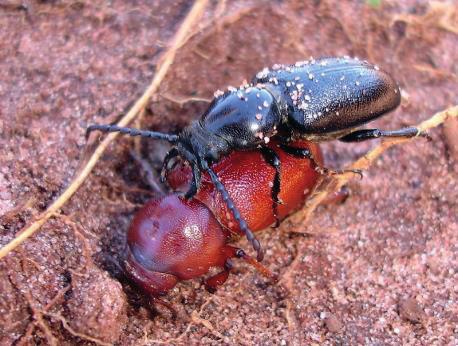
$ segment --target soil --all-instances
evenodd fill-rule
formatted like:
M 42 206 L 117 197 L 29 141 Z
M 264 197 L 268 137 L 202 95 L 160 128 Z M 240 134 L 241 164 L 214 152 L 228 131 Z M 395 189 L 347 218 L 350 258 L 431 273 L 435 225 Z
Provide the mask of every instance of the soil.
M 222 289 L 213 294 L 207 293 L 198 279 L 181 283 L 165 298 L 178 312 L 176 319 L 161 304 L 151 304 L 124 278 L 117 265 L 125 244 L 125 232 L 135 211 L 152 195 L 129 151 L 135 149 L 158 165 L 166 147 L 121 137 L 112 143 L 82 187 L 42 229 L 0 262 L 0 345 L 73 345 L 238 344 L 242 345 L 363 344 L 458 345 L 458 168 L 456 122 L 430 131 L 433 141 L 415 140 L 389 150 L 359 179 L 348 184 L 352 195 L 342 204 L 320 207 L 306 225 L 294 228 L 287 220 L 279 229 L 268 229 L 258 235 L 266 251 L 265 265 L 278 274 L 280 281 L 274 284 L 241 263 Z M 96 144 L 86 145 L 85 130 L 89 124 L 115 122 L 148 87 L 158 62 L 191 7 L 192 1 L 18 1 L 0 1 L 0 231 L 0 244 L 6 244 L 59 196 L 82 166 Z M 458 50 L 457 7 L 454 2 L 394 1 L 341 2 L 327 1 L 284 1 L 268 2 L 239 0 L 210 4 L 191 38 L 181 47 L 169 72 L 143 114 L 134 121 L 133 126 L 175 132 L 203 113 L 215 90 L 238 84 L 266 66 L 324 56 L 349 55 L 367 59 L 393 74 L 402 87 L 402 106 L 393 113 L 376 121 L 373 126 L 390 129 L 419 123 L 436 112 L 458 103 Z M 347 144 L 334 142 L 323 145 L 328 167 L 343 167 L 369 150 L 375 143 Z

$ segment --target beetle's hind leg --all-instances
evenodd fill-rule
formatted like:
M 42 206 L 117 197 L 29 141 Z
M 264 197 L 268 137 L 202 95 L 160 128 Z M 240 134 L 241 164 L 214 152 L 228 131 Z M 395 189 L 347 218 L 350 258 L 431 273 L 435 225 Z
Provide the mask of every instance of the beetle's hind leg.
M 298 148 L 283 144 L 279 144 L 280 148 L 288 154 L 295 157 L 300 158 L 306 158 L 310 160 L 314 163 L 315 169 L 317 172 L 323 175 L 336 175 L 348 173 L 353 173 L 359 175 L 362 179 L 362 171 L 357 169 L 343 170 L 333 170 L 322 166 L 314 159 L 313 155 L 309 149 L 302 148 Z
M 273 202 L 272 206 L 275 219 L 275 227 L 279 227 L 280 221 L 278 215 L 278 204 L 282 204 L 282 202 L 278 196 L 280 192 L 281 176 L 281 162 L 277 154 L 273 149 L 266 147 L 261 147 L 260 151 L 262 155 L 265 162 L 275 169 L 275 174 L 274 179 L 272 183 L 271 193 L 271 197 Z
M 344 142 L 359 142 L 372 139 L 389 137 L 400 138 L 409 138 L 418 136 L 425 137 L 431 139 L 428 134 L 414 127 L 408 127 L 400 129 L 388 131 L 377 129 L 363 129 L 354 131 L 338 139 Z

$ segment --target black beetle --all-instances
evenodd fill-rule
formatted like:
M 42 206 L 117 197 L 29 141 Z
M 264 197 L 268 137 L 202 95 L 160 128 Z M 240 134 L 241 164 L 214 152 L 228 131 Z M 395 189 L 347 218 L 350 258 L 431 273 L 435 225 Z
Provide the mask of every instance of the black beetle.
M 169 161 L 178 156 L 190 164 L 193 174 L 193 179 L 185 198 L 192 198 L 199 189 L 202 171 L 208 173 L 210 177 L 257 253 L 258 262 L 262 260 L 263 254 L 260 244 L 246 224 L 223 185 L 210 166 L 224 155 L 234 150 L 260 149 L 268 163 L 274 167 L 278 173 L 281 164 L 276 154 L 264 145 L 274 136 L 281 142 L 280 147 L 291 155 L 313 159 L 309 151 L 292 147 L 287 144 L 293 139 L 299 137 L 314 141 L 337 139 L 346 142 L 353 142 L 382 137 L 409 137 L 423 135 L 418 129 L 410 127 L 392 131 L 385 131 L 377 129 L 354 129 L 396 108 L 401 100 L 399 88 L 394 79 L 377 67 L 359 59 L 344 57 L 334 58 L 311 59 L 291 65 L 274 65 L 271 69 L 265 68 L 254 76 L 251 83 L 224 92 L 216 91 L 214 99 L 207 110 L 199 120 L 194 121 L 177 135 L 119 127 L 115 125 L 92 125 L 86 131 L 119 132 L 133 136 L 139 136 L 165 140 L 174 145 L 165 157 L 161 176 L 164 177 Z M 273 202 L 282 203 L 278 199 L 280 177 L 277 173 L 272 189 Z

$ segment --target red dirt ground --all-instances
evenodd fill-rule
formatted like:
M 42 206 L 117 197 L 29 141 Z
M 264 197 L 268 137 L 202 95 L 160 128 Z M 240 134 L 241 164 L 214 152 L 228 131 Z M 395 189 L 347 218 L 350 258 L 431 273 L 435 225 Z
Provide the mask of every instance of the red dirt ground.
M 61 214 L 45 224 L 39 232 L 0 262 L 0 344 L 49 344 L 70 345 L 109 344 L 126 345 L 183 344 L 394 344 L 458 345 L 458 228 L 457 123 L 450 120 L 447 126 L 431 130 L 432 142 L 416 140 L 387 151 L 360 180 L 350 182 L 351 197 L 342 205 L 318 208 L 309 224 L 298 227 L 287 221 L 278 229 L 267 230 L 258 236 L 267 251 L 265 264 L 282 278 L 274 285 L 242 264 L 216 294 L 207 293 L 198 280 L 182 283 L 166 298 L 180 311 L 176 320 L 160 305 L 155 312 L 120 275 L 115 265 L 125 243 L 125 232 L 135 210 L 152 195 L 138 176 L 139 167 L 132 161 L 128 151 L 135 146 L 158 161 L 166 148 L 152 143 L 139 144 L 129 138 L 119 138 L 109 148 L 80 190 L 65 205 Z M 143 92 L 154 75 L 156 64 L 191 7 L 191 1 L 92 1 L 4 1 L 0 2 L 0 125 L 0 244 L 6 244 L 65 189 L 94 147 L 86 147 L 85 128 L 92 123 L 111 123 L 121 116 Z M 376 126 L 392 129 L 418 123 L 438 111 L 457 104 L 458 17 L 456 4 L 418 1 L 369 3 L 357 2 L 309 1 L 262 2 L 238 0 L 209 5 L 195 35 L 180 49 L 172 67 L 144 113 L 132 126 L 171 131 L 178 130 L 202 113 L 207 102 L 188 98 L 211 99 L 214 90 L 240 84 L 263 67 L 278 63 L 291 63 L 311 56 L 348 55 L 363 57 L 391 72 L 403 89 L 403 104 L 396 112 L 375 122 Z M 351 144 L 331 143 L 324 145 L 328 166 L 342 167 L 365 153 L 374 143 Z

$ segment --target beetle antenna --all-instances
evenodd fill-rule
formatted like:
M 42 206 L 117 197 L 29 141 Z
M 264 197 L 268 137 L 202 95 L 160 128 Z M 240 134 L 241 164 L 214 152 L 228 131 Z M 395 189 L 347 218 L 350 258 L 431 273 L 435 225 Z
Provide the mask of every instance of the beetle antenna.
M 215 172 L 208 166 L 207 162 L 202 161 L 202 168 L 209 173 L 211 179 L 217 190 L 221 195 L 224 201 L 238 223 L 241 230 L 244 233 L 248 240 L 252 245 L 254 249 L 257 253 L 257 261 L 260 262 L 264 259 L 264 253 L 261 246 L 259 242 L 253 233 L 249 228 L 245 220 L 243 220 L 238 210 L 235 206 L 229 194 L 224 186 L 219 179 Z
M 86 133 L 86 140 L 91 132 L 96 130 L 103 132 L 119 132 L 123 134 L 126 134 L 130 136 L 138 136 L 148 138 L 158 139 L 167 141 L 175 144 L 178 140 L 178 135 L 164 133 L 137 129 L 124 127 L 120 127 L 116 125 L 92 125 L 87 128 Z

